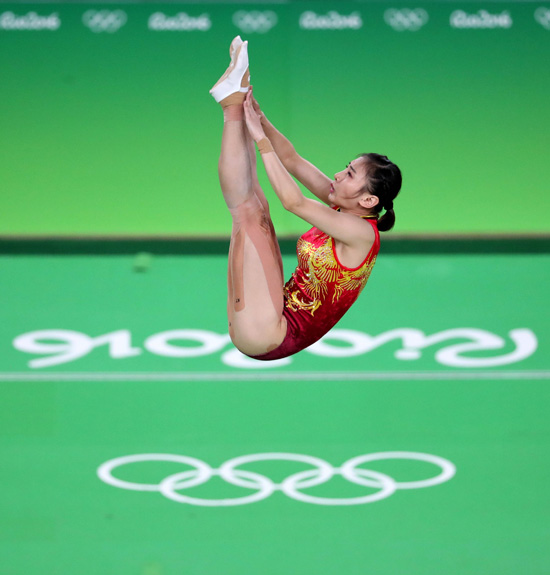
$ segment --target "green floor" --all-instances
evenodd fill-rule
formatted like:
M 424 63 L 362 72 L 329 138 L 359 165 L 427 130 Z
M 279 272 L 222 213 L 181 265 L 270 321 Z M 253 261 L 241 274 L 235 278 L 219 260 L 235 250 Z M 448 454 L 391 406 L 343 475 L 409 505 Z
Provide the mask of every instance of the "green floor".
M 542 575 L 549 572 L 548 525 L 550 330 L 547 300 L 550 271 L 550 255 L 381 255 L 361 299 L 324 342 L 282 364 L 256 364 L 235 353 L 225 334 L 225 257 L 57 256 L 0 256 L 0 485 L 0 573 L 8 575 L 92 574 L 187 575 L 402 575 Z M 142 458 L 107 471 L 107 461 L 133 455 Z M 229 459 L 250 456 L 230 468 Z M 294 258 L 286 257 L 285 267 L 290 273 Z

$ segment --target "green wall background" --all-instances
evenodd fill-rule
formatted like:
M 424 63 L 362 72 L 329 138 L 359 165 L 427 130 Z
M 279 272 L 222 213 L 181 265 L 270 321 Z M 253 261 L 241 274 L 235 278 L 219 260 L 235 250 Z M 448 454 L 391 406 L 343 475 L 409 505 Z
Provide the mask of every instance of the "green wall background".
M 424 234 L 453 233 L 548 233 L 550 123 L 548 62 L 550 58 L 550 31 L 533 17 L 536 9 L 550 10 L 548 3 L 453 2 L 433 3 L 423 1 L 406 8 L 423 7 L 430 19 L 417 31 L 396 31 L 383 19 L 389 3 L 299 2 L 288 4 L 76 4 L 0 4 L 0 13 L 58 15 L 62 24 L 56 31 L 0 30 L 1 109 L 0 140 L 0 235 L 108 235 L 227 236 L 231 227 L 216 179 L 222 114 L 207 92 L 228 64 L 227 47 L 232 37 L 240 32 L 250 43 L 252 81 L 266 114 L 293 141 L 299 152 L 331 175 L 363 150 L 385 153 L 403 168 L 404 186 L 397 204 L 397 233 Z M 209 16 L 211 28 L 204 32 L 149 31 L 146 24 L 153 12 Z M 306 30 L 299 28 L 300 15 L 309 10 L 321 15 L 335 9 L 340 15 L 359 14 L 362 22 L 360 29 Z M 457 9 L 473 15 L 484 9 L 493 14 L 508 13 L 514 24 L 509 28 L 459 29 L 449 26 L 450 14 Z M 94 33 L 81 22 L 85 10 L 124 10 L 128 21 L 117 31 Z M 244 33 L 232 21 L 237 10 L 275 12 L 278 23 L 266 33 Z M 304 222 L 282 210 L 271 192 L 274 222 L 280 235 L 294 235 L 304 230 Z

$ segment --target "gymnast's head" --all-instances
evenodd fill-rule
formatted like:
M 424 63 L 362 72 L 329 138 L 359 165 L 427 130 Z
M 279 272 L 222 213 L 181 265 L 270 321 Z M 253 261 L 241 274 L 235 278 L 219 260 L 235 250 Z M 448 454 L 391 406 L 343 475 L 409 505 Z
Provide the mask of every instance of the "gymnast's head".
M 364 185 L 361 192 L 371 197 L 371 202 L 375 205 L 370 207 L 370 212 L 378 215 L 384 210 L 383 214 L 379 219 L 377 228 L 381 231 L 388 231 L 393 228 L 395 221 L 395 213 L 393 203 L 401 188 L 402 182 L 402 177 L 400 169 L 392 162 L 386 156 L 374 153 L 363 153 L 355 160 L 362 163 L 362 167 L 365 175 Z M 379 201 L 375 202 L 374 197 Z
M 402 183 L 402 177 L 400 169 L 385 156 L 374 153 L 365 153 L 360 155 L 348 165 L 346 169 L 336 174 L 329 198 L 334 204 L 340 207 L 350 207 L 350 200 L 365 214 L 380 215 L 381 211 L 385 211 L 378 221 L 378 229 L 383 232 L 392 229 L 395 223 L 395 214 L 393 202 L 400 190 Z

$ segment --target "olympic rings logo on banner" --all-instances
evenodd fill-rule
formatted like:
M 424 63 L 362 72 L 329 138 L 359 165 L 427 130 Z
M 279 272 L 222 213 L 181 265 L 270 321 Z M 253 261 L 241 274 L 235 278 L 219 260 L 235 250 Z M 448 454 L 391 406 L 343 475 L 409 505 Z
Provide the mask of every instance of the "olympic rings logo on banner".
M 83 14 L 82 19 L 84 25 L 88 27 L 92 32 L 97 33 L 104 32 L 113 33 L 119 30 L 127 21 L 127 14 L 122 10 L 116 10 L 112 11 L 108 10 L 88 10 Z
M 409 9 L 389 9 L 384 12 L 384 21 L 396 31 L 403 31 L 407 30 L 412 31 L 416 31 L 423 27 L 428 22 L 429 18 L 428 14 L 424 9 L 418 8 L 413 10 Z
M 233 24 L 246 33 L 265 33 L 275 27 L 278 21 L 276 13 L 272 11 L 238 11 L 233 16 Z
M 540 25 L 549 30 L 550 30 L 550 9 L 544 7 L 540 7 L 536 9 L 534 15 L 535 19 Z
M 337 506 L 367 504 L 387 498 L 398 490 L 425 488 L 443 483 L 451 479 L 456 473 L 455 465 L 444 458 L 426 453 L 397 451 L 366 454 L 352 458 L 336 468 L 324 460 L 313 456 L 290 453 L 263 453 L 246 455 L 230 459 L 217 468 L 213 468 L 205 462 L 190 456 L 169 454 L 143 454 L 124 456 L 107 461 L 98 468 L 97 473 L 100 479 L 110 485 L 123 489 L 138 491 L 155 491 L 174 501 L 196 506 L 223 507 L 243 505 L 260 501 L 278 491 L 295 500 L 316 505 Z M 416 460 L 436 465 L 442 469 L 440 473 L 428 479 L 412 481 L 398 481 L 387 474 L 359 467 L 365 463 L 391 459 Z M 155 461 L 182 463 L 193 468 L 167 476 L 158 483 L 138 483 L 119 479 L 111 475 L 114 469 L 128 464 Z M 351 483 L 377 490 L 373 493 L 357 497 L 328 498 L 306 494 L 303 490 L 326 483 L 337 474 Z M 204 484 L 216 475 L 229 484 L 247 489 L 252 489 L 256 492 L 240 497 L 220 499 L 209 499 L 193 497 L 179 492 Z M 238 468 L 243 465 L 261 461 L 273 461 L 277 460 L 304 463 L 315 468 L 288 475 L 280 484 L 262 474 Z

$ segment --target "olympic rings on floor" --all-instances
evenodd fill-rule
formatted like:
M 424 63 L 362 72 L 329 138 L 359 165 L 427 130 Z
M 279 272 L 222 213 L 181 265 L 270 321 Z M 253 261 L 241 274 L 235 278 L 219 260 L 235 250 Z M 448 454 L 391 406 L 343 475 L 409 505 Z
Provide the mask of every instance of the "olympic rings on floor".
M 292 499 L 306 503 L 329 506 L 356 505 L 369 503 L 387 498 L 399 489 L 415 489 L 434 486 L 450 480 L 457 471 L 453 463 L 441 457 L 425 453 L 397 451 L 359 455 L 343 463 L 341 467 L 334 467 L 323 459 L 307 455 L 290 453 L 262 453 L 245 455 L 227 460 L 217 470 L 201 460 L 184 455 L 164 454 L 141 454 L 124 456 L 109 460 L 101 465 L 97 472 L 100 479 L 110 485 L 123 489 L 139 491 L 157 491 L 167 498 L 180 503 L 210 507 L 242 505 L 261 501 L 279 490 Z M 132 482 L 119 479 L 111 475 L 114 469 L 128 464 L 154 461 L 181 463 L 194 468 L 167 476 L 157 484 Z M 386 474 L 360 467 L 364 463 L 389 459 L 398 460 L 415 460 L 439 466 L 442 472 L 430 478 L 413 481 L 398 481 Z M 197 498 L 179 492 L 205 483 L 216 475 L 228 483 L 242 488 L 257 490 L 253 493 L 236 498 L 214 499 Z M 355 497 L 328 498 L 307 494 L 302 491 L 325 483 L 337 474 L 351 483 L 378 490 L 363 496 Z M 279 484 L 263 474 L 237 468 L 243 465 L 257 462 L 276 460 L 298 462 L 313 466 L 313 469 L 298 472 L 288 476 Z

